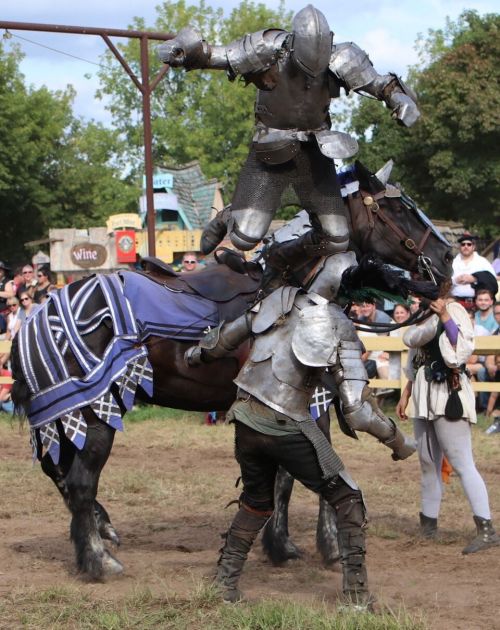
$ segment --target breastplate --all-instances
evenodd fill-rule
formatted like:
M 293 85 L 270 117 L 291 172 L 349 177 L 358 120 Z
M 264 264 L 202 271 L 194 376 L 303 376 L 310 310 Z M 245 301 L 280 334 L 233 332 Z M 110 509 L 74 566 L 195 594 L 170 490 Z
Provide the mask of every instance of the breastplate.
M 329 114 L 330 94 L 327 69 L 317 77 L 311 78 L 306 75 L 295 66 L 288 57 L 278 62 L 279 69 L 278 82 L 275 88 L 271 91 L 258 90 L 255 109 L 256 113 L 256 119 L 268 127 L 279 129 L 288 129 L 311 130 L 323 128 L 329 128 Z

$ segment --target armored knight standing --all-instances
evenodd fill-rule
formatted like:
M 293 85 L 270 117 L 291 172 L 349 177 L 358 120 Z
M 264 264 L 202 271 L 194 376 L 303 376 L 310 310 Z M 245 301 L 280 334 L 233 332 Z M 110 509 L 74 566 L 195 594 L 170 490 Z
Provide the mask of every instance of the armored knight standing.
M 348 225 L 332 158 L 349 158 L 357 152 L 357 142 L 347 134 L 330 130 L 329 100 L 340 95 L 340 87 L 347 92 L 352 90 L 384 101 L 400 123 L 410 127 L 419 117 L 415 94 L 394 74 L 378 75 L 366 53 L 353 43 L 332 44 L 333 36 L 325 16 L 310 4 L 295 15 L 291 32 L 273 28 L 246 35 L 227 46 L 214 46 L 205 41 L 200 33 L 189 27 L 181 30 L 175 38 L 158 47 L 160 58 L 173 67 L 182 66 L 188 70 L 207 68 L 225 70 L 230 81 L 240 76 L 248 83 L 253 82 L 258 88 L 255 109 L 255 132 L 247 160 L 241 171 L 233 198 L 229 216 L 218 216 L 206 227 L 202 240 L 202 248 L 206 254 L 221 241 L 228 228 L 232 243 L 239 249 L 250 250 L 263 238 L 280 203 L 282 193 L 289 186 L 293 187 L 302 205 L 310 214 L 313 226 L 326 237 L 327 253 L 346 252 L 349 239 Z
M 339 306 L 333 303 L 338 288 L 336 281 L 338 266 L 337 256 L 328 257 L 306 292 L 298 287 L 284 286 L 276 290 L 239 318 L 212 331 L 197 345 L 186 352 L 186 362 L 192 366 L 217 359 L 232 351 L 246 339 L 253 337 L 254 341 L 249 357 L 235 380 L 239 396 L 227 415 L 236 425 L 236 456 L 241 468 L 243 487 L 239 509 L 229 529 L 219 562 L 216 580 L 226 601 L 233 602 L 240 598 L 238 583 L 247 555 L 255 539 L 273 511 L 275 477 L 279 465 L 310 489 L 323 497 L 335 510 L 343 575 L 343 593 L 354 606 L 368 607 L 370 603 L 365 562 L 365 510 L 360 490 L 346 471 L 340 459 L 309 414 L 309 405 L 312 393 L 328 367 L 337 383 L 346 418 L 351 427 L 371 433 L 393 450 L 395 459 L 403 459 L 415 452 L 415 444 L 398 430 L 394 423 L 364 400 L 363 391 L 368 381 L 361 360 L 362 346 L 350 321 Z M 356 264 L 353 253 L 351 264 Z

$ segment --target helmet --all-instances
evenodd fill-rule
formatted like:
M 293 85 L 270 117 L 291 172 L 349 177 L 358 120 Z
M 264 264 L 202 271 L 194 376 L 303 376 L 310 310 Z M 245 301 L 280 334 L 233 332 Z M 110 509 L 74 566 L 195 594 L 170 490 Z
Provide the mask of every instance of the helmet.
M 332 34 L 326 18 L 321 12 L 311 5 L 307 5 L 294 16 L 292 24 L 293 38 L 291 45 L 291 58 L 298 67 L 311 77 L 315 77 L 326 69 L 330 60 L 332 44 Z
M 308 292 L 316 293 L 329 301 L 334 300 L 337 295 L 341 281 L 343 272 L 348 268 L 357 264 L 356 257 L 353 251 L 349 251 L 331 255 L 326 257 L 307 288 Z

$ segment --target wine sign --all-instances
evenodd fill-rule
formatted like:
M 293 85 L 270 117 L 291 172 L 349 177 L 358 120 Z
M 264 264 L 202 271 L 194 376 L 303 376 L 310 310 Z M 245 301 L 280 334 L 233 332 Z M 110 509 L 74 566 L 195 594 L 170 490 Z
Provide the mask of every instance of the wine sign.
M 84 242 L 75 245 L 71 248 L 70 257 L 72 262 L 79 267 L 86 269 L 100 267 L 105 263 L 108 255 L 106 248 L 101 245 Z

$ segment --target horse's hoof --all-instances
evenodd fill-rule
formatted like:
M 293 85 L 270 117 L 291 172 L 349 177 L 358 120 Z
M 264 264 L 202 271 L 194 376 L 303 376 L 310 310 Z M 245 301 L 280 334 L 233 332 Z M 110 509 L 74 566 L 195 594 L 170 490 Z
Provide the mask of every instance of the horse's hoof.
M 122 564 L 112 556 L 108 553 L 106 553 L 103 558 L 102 565 L 102 569 L 103 575 L 107 576 L 111 576 L 121 574 L 124 568 Z
M 292 541 L 287 541 L 284 548 L 284 552 L 285 560 L 295 560 L 303 558 L 303 553 Z

